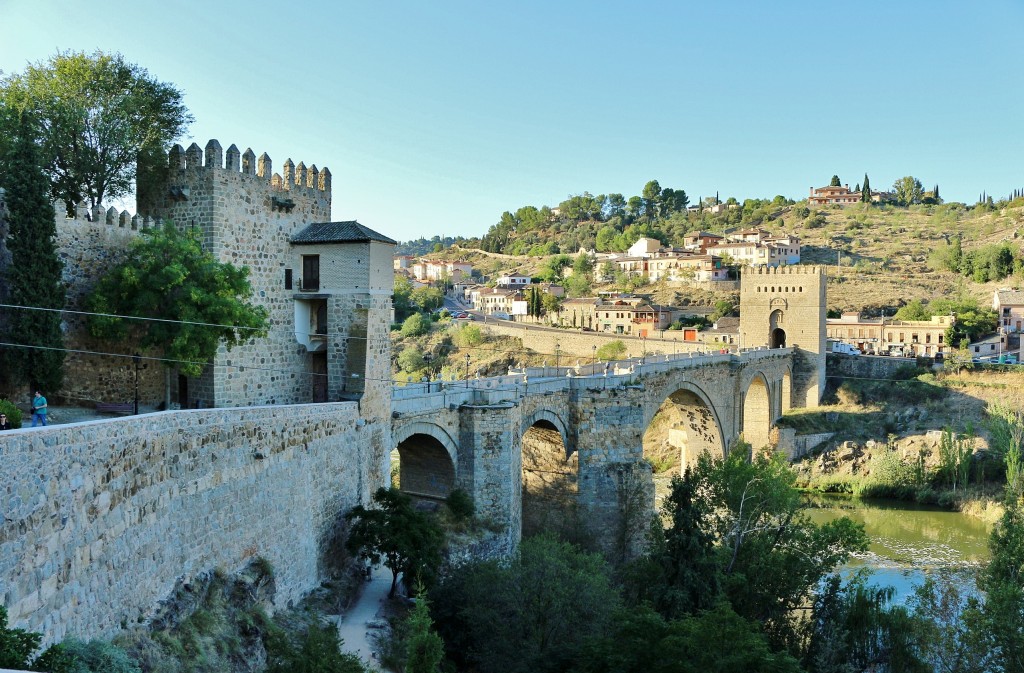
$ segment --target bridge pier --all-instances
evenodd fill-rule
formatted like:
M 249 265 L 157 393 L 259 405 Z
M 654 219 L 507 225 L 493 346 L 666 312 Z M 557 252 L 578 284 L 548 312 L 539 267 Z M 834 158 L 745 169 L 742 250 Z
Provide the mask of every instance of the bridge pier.
M 462 405 L 459 410 L 459 460 L 457 484 L 469 492 L 475 504 L 477 515 L 505 531 L 505 535 L 512 548 L 517 546 L 521 538 L 522 528 L 522 498 L 521 485 L 522 459 L 520 427 L 521 423 L 521 407 L 512 401 L 485 405 Z

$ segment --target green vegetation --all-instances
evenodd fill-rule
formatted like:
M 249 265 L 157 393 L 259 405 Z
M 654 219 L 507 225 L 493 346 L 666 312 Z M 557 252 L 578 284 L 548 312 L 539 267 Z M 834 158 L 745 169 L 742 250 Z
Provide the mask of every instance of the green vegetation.
M 597 360 L 610 361 L 619 360 L 625 356 L 627 349 L 624 343 L 620 340 L 615 340 L 604 344 L 597 349 L 596 356 Z
M 9 263 L 0 256 L 0 300 L 31 308 L 4 309 L 0 325 L 0 340 L 22 346 L 3 348 L 0 352 L 0 383 L 12 388 L 26 384 L 33 390 L 58 391 L 63 380 L 64 346 L 60 310 L 64 308 L 65 292 L 62 276 L 63 265 L 57 254 L 55 241 L 56 227 L 53 210 L 49 201 L 49 183 L 42 171 L 37 142 L 40 131 L 34 120 L 24 113 L 12 121 L 12 127 L 6 134 L 0 124 L 0 135 L 10 142 L 0 147 L 0 186 L 6 190 L 7 226 L 5 245 L 10 254 Z M 0 122 L 6 117 L 0 108 Z
M 156 351 L 164 360 L 164 366 L 197 377 L 222 344 L 228 348 L 267 334 L 267 309 L 249 302 L 252 292 L 248 268 L 220 262 L 208 251 L 204 251 L 198 233 L 180 230 L 168 222 L 132 242 L 126 259 L 103 276 L 86 300 L 87 308 L 97 314 L 89 316 L 89 328 L 92 335 L 108 341 L 122 342 L 127 338 L 144 349 Z M 117 316 L 136 316 L 152 320 L 131 320 Z
M 184 133 L 192 119 L 182 101 L 182 93 L 173 85 L 159 81 L 140 66 L 126 62 L 121 55 L 97 51 L 91 54 L 80 52 L 61 52 L 44 62 L 29 64 L 24 73 L 11 75 L 0 81 L 0 105 L 27 115 L 42 128 L 41 142 L 42 164 L 49 176 L 48 193 L 71 207 L 84 199 L 92 206 L 130 193 L 137 177 L 141 185 L 156 178 L 149 173 L 167 171 L 166 148 Z M 143 173 L 136 176 L 136 166 L 143 164 Z
M 70 666 L 73 662 L 61 645 L 54 645 L 37 655 L 42 638 L 42 634 L 9 628 L 7 611 L 4 606 L 0 606 L 0 668 L 34 671 L 46 671 L 52 673 L 66 673 L 73 670 Z
M 21 428 L 23 419 L 21 410 L 13 403 L 6 399 L 0 399 L 0 412 L 6 415 L 8 421 L 13 429 Z
M 324 625 L 314 624 L 309 627 L 296 647 L 283 637 L 276 638 L 268 653 L 268 665 L 265 673 L 364 673 L 366 669 L 358 655 L 340 652 L 340 648 L 342 644 L 338 637 L 337 630 L 333 625 Z
M 346 514 L 345 518 L 351 525 L 346 542 L 346 549 L 373 564 L 382 563 L 392 571 L 393 578 L 388 597 L 394 597 L 397 588 L 399 572 L 410 585 L 431 579 L 439 565 L 443 536 L 440 528 L 433 518 L 414 509 L 411 499 L 394 488 L 389 489 L 379 488 L 372 497 L 374 507 L 369 508 L 359 505 Z

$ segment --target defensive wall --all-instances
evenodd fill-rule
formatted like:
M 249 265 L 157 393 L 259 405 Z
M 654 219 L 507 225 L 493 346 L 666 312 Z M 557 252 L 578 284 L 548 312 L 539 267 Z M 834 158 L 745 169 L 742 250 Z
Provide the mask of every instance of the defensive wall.
M 339 517 L 385 482 L 391 444 L 389 423 L 360 416 L 355 401 L 330 404 L 173 411 L 121 419 L 4 432 L 0 450 L 5 476 L 0 493 L 5 513 L 0 526 L 0 596 L 15 626 L 43 632 L 50 643 L 72 633 L 79 638 L 110 637 L 126 625 L 142 622 L 178 582 L 215 567 L 236 570 L 253 557 L 262 556 L 274 565 L 278 590 L 275 600 L 284 606 L 316 587 L 341 559 Z
M 900 358 L 884 356 L 850 355 L 835 353 L 828 353 L 827 358 L 827 376 L 834 381 L 834 377 L 869 378 L 892 378 L 900 369 L 917 367 L 917 360 L 913 358 Z
M 488 318 L 481 323 L 491 334 L 528 340 L 531 350 L 550 355 L 550 364 L 555 364 L 554 359 L 556 348 L 564 359 L 560 364 L 568 364 L 578 359 L 583 363 L 589 362 L 595 349 L 616 341 L 622 342 L 626 347 L 628 356 L 638 357 L 644 354 L 670 354 L 714 350 L 714 345 L 701 342 L 685 341 L 681 330 L 655 331 L 652 336 L 642 339 L 638 336 L 549 327 L 539 325 Z

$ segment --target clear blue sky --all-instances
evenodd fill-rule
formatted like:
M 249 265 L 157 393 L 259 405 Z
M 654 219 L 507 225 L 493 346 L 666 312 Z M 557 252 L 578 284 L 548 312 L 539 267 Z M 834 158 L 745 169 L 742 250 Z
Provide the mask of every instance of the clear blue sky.
M 911 173 L 929 188 L 937 182 L 944 198 L 973 202 L 983 189 L 998 197 L 1024 185 L 1024 37 L 1024 1 L 961 2 L 574 2 L 553 0 L 506 3 L 444 1 L 321 2 L 0 0 L 0 70 L 10 74 L 62 50 L 114 50 L 182 89 L 196 120 L 183 144 L 213 139 L 270 154 L 278 171 L 286 158 L 332 169 L 334 220 L 353 219 L 400 240 L 429 235 L 483 235 L 505 209 L 556 204 L 576 192 L 638 194 L 648 179 L 699 196 L 804 198 L 810 186 L 826 185 L 834 172 L 853 187 L 867 172 L 875 189 Z

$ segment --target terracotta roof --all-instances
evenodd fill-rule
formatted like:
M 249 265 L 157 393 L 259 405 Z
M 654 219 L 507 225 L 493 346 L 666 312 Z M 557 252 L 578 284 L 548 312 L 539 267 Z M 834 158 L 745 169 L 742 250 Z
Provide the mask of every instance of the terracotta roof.
M 370 229 L 356 221 L 313 223 L 292 237 L 291 243 L 299 245 L 306 244 L 339 243 L 368 242 L 372 241 L 397 245 L 396 241 Z

